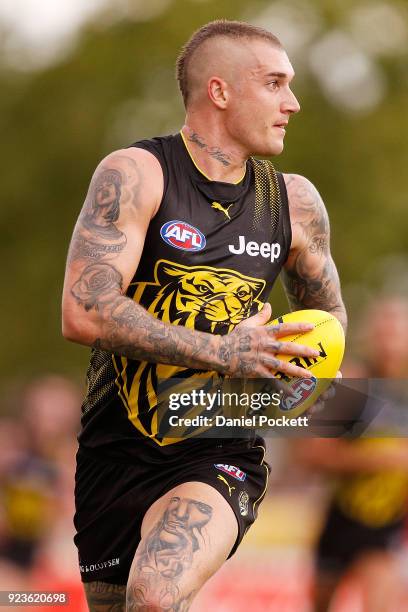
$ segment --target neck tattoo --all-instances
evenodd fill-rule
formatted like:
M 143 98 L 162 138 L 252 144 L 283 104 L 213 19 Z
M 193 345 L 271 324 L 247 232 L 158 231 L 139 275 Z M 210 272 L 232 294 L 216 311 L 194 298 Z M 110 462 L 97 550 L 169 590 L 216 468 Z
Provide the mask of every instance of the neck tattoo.
M 204 150 L 212 157 L 227 167 L 231 164 L 231 159 L 229 155 L 221 150 L 219 147 L 210 147 L 204 142 L 203 138 L 193 131 L 189 134 L 188 139 L 189 141 L 197 145 L 200 149 Z

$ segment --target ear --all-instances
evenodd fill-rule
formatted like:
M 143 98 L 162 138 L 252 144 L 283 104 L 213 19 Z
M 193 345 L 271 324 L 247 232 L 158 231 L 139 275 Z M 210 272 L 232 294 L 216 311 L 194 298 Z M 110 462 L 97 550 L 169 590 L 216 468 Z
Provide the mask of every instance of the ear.
M 219 109 L 223 110 L 227 107 L 229 95 L 228 94 L 228 84 L 222 78 L 214 76 L 209 79 L 208 84 L 207 90 L 209 98 Z

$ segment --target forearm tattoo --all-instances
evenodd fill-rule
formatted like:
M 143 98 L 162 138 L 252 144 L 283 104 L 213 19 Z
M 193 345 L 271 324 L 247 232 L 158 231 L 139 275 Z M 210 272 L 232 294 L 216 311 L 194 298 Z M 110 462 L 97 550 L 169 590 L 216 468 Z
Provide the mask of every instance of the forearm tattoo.
M 71 292 L 77 303 L 87 311 L 94 310 L 100 313 L 101 332 L 100 337 L 95 340 L 94 347 L 133 359 L 165 363 L 172 363 L 191 367 L 209 369 L 220 369 L 220 358 L 216 337 L 179 326 L 172 326 L 162 322 L 151 315 L 140 305 L 122 294 L 123 278 L 119 271 L 110 263 L 98 263 L 87 266 L 72 287 Z
M 204 556 L 210 547 L 206 526 L 212 518 L 213 510 L 211 506 L 196 499 L 175 497 L 171 498 L 163 515 L 148 535 L 136 557 L 129 577 L 126 597 L 127 611 L 137 611 L 158 609 L 181 612 L 188 610 L 197 589 L 195 582 L 197 571 L 198 558 Z
M 236 375 L 248 375 L 253 369 L 255 340 L 244 328 L 222 338 L 180 326 L 169 325 L 152 316 L 140 305 L 122 294 L 123 278 L 120 272 L 110 263 L 101 262 L 87 266 L 71 289 L 71 294 L 79 305 L 87 311 L 97 311 L 100 316 L 100 334 L 93 343 L 93 347 L 136 360 L 175 364 L 205 370 L 214 370 L 228 374 L 233 361 Z
M 288 192 L 291 205 L 291 215 L 293 219 L 293 232 L 298 232 L 302 237 L 302 242 L 305 246 L 290 257 L 282 273 L 282 280 L 292 309 L 313 308 L 329 311 L 338 318 L 345 329 L 347 324 L 347 318 L 345 309 L 342 299 L 339 279 L 335 265 L 330 254 L 329 237 L 330 232 L 328 216 L 320 195 L 311 183 L 302 178 L 291 175 L 287 183 Z

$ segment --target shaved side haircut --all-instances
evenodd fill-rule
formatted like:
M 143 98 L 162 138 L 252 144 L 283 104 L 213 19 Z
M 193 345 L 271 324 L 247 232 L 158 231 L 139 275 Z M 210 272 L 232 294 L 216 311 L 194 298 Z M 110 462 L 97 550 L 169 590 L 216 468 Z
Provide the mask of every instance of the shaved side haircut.
M 267 30 L 244 22 L 224 20 L 216 20 L 206 24 L 195 32 L 183 47 L 177 59 L 176 66 L 176 76 L 183 99 L 184 105 L 187 109 L 188 102 L 191 91 L 191 84 L 189 76 L 189 67 L 194 59 L 194 55 L 197 50 L 202 44 L 210 39 L 222 37 L 231 39 L 236 41 L 256 39 L 266 41 L 278 48 L 283 49 L 282 45 L 277 37 Z

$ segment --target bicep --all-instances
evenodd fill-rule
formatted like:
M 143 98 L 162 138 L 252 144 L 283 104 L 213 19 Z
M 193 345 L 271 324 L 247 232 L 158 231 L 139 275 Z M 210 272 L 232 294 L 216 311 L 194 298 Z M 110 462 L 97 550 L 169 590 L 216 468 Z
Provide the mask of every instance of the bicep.
M 290 304 L 294 309 L 305 308 L 318 308 L 328 311 L 332 311 L 343 308 L 342 304 L 339 277 L 330 250 L 330 229 L 328 215 L 321 197 L 313 185 L 303 177 L 292 175 L 287 182 L 288 196 L 290 207 L 293 240 L 289 256 L 282 273 L 282 279 Z
M 103 310 L 105 304 L 117 296 L 125 293 L 139 263 L 148 226 L 156 208 L 160 193 L 160 181 L 151 181 L 150 173 L 158 171 L 142 151 L 130 154 L 126 151 L 115 153 L 107 157 L 98 167 L 91 181 L 87 196 L 74 230 L 69 250 L 65 277 L 63 301 L 63 313 L 65 320 L 85 316 L 89 319 L 97 319 Z M 150 185 L 156 185 L 155 190 L 151 190 Z

